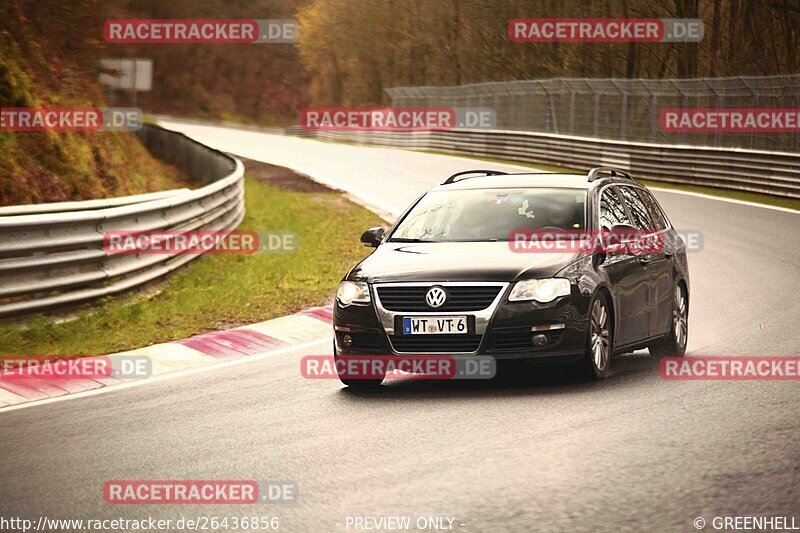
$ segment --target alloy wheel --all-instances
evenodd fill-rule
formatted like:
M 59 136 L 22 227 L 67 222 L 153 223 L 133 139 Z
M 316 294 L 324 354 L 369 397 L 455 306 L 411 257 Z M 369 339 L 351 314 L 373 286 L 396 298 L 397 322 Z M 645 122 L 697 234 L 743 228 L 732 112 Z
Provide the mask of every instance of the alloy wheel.
M 593 362 L 598 371 L 603 371 L 608 364 L 610 355 L 609 330 L 608 326 L 609 318 L 606 306 L 602 299 L 599 298 L 593 302 L 591 317 L 591 333 L 590 346 L 592 353 Z
M 687 315 L 688 307 L 685 294 L 682 286 L 678 285 L 675 290 L 675 306 L 673 310 L 673 330 L 676 343 L 681 348 L 685 347 L 688 334 L 688 323 Z

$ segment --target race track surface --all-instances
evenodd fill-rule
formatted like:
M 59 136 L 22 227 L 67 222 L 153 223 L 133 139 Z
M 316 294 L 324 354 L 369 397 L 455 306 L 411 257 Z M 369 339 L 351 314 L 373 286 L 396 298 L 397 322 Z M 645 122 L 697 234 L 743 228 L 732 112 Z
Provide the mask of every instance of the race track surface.
M 493 383 L 410 381 L 391 382 L 377 393 L 356 393 L 342 387 L 338 381 L 302 379 L 298 351 L 244 364 L 104 394 L 0 413 L 0 516 L 80 518 L 278 515 L 282 531 L 345 531 L 345 516 L 453 516 L 455 531 L 690 531 L 695 517 L 751 515 L 800 516 L 800 382 L 664 381 L 659 374 L 658 363 L 642 352 L 616 359 L 612 377 L 601 382 L 580 382 L 561 372 L 532 369 Z M 800 355 L 799 214 L 660 191 L 655 193 L 677 228 L 704 232 L 704 249 L 689 256 L 692 288 L 688 355 Z M 245 157 L 288 166 L 343 189 L 368 204 L 395 215 L 424 190 L 457 170 L 505 166 L 393 149 L 352 146 L 231 129 L 169 123 L 202 142 Z M 109 479 L 220 479 L 295 480 L 301 493 L 297 503 L 243 506 L 109 505 L 103 501 L 102 486 Z

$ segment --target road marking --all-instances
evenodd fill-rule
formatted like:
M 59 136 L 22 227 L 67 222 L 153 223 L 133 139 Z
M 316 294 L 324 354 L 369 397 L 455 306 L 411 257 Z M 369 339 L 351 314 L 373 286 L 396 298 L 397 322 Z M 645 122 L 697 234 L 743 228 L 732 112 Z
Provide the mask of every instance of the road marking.
M 0 414 L 21 409 L 102 394 L 192 375 L 217 369 L 230 367 L 275 356 L 282 355 L 296 351 L 324 345 L 330 347 L 332 343 L 332 337 L 325 338 L 254 355 L 222 361 L 215 364 L 168 373 L 141 380 L 129 381 L 116 385 L 50 398 L 12 405 L 0 408 Z

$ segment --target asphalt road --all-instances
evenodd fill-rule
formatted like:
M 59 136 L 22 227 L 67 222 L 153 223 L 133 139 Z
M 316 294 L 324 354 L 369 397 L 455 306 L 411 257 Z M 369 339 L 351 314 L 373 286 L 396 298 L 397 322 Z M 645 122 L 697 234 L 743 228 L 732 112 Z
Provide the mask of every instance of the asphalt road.
M 95 396 L 0 413 L 0 517 L 113 518 L 278 515 L 282 531 L 345 531 L 346 516 L 447 516 L 456 531 L 693 531 L 696 516 L 711 524 L 714 516 L 768 515 L 795 516 L 800 526 L 800 382 L 663 381 L 655 361 L 642 352 L 615 360 L 613 376 L 601 382 L 583 383 L 558 372 L 522 368 L 514 377 L 490 383 L 394 381 L 375 393 L 353 393 L 335 381 L 302 379 L 298 360 L 307 350 Z M 656 193 L 677 228 L 703 230 L 705 249 L 690 256 L 692 291 L 688 355 L 797 355 L 800 350 L 800 295 L 798 214 L 663 192 Z M 369 199 L 390 212 L 400 208 L 422 188 L 452 171 L 471 167 L 467 160 L 384 149 L 345 146 L 238 131 L 219 131 L 193 126 L 186 128 L 200 140 L 248 157 L 294 167 L 317 178 L 330 161 L 330 181 L 343 188 L 350 178 L 361 184 L 360 195 L 380 184 L 380 193 Z M 301 493 L 296 503 L 237 506 L 114 506 L 103 502 L 102 487 L 109 479 L 218 479 L 295 480 Z

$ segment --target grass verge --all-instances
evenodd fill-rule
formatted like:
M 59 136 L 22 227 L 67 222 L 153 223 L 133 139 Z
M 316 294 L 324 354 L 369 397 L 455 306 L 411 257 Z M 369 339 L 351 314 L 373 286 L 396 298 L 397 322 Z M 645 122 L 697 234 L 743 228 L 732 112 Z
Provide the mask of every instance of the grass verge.
M 0 325 L 0 356 L 27 355 L 93 355 L 111 353 L 182 338 L 207 331 L 234 327 L 292 313 L 304 308 L 329 302 L 342 275 L 367 253 L 357 240 L 364 229 L 382 224 L 377 215 L 348 200 L 341 194 L 299 176 L 289 179 L 286 169 L 271 170 L 247 163 L 248 175 L 246 179 L 246 216 L 239 229 L 252 231 L 283 230 L 296 232 L 299 236 L 299 250 L 294 254 L 210 255 L 194 261 L 168 279 L 160 293 L 149 299 L 143 299 L 141 295 L 113 300 L 71 321 L 58 323 L 47 317 L 39 317 L 23 330 L 12 324 Z

